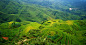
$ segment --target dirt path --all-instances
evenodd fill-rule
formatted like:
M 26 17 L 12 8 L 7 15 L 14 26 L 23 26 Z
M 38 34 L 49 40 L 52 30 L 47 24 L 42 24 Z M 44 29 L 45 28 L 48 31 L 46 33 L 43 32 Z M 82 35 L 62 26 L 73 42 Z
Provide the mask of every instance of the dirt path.
M 19 45 L 23 42 L 27 41 L 29 39 L 24 39 L 26 40 L 22 40 L 16 43 L 17 44 Z

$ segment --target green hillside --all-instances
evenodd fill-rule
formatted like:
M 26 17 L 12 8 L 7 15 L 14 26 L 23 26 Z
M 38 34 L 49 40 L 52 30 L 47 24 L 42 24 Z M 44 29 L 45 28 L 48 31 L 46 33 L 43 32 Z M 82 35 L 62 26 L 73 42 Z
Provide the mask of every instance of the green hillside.
M 3 40 L 5 39 L 0 38 L 1 39 L 0 42 L 1 40 L 0 44 L 4 44 L 2 45 L 6 44 L 10 45 L 8 44 L 13 45 L 14 44 L 15 45 L 22 44 L 26 45 L 24 44 L 30 45 L 28 44 L 33 45 L 37 45 L 37 44 L 41 45 L 46 44 L 47 45 L 56 44 L 60 45 L 58 44 L 72 45 L 70 44 L 75 45 L 85 45 L 86 43 L 85 39 L 86 40 L 85 36 L 86 38 L 86 27 L 85 29 L 86 25 L 86 20 L 70 20 L 64 21 L 60 19 L 55 19 L 57 20 L 51 20 L 47 21 L 47 20 L 42 22 L 41 24 L 40 24 L 36 22 L 31 22 L 27 21 L 23 22 L 9 22 L 0 24 L 0 32 L 1 34 L 0 35 L 6 37 L 8 37 L 8 40 Z
M 85 7 L 86 9 L 86 1 L 82 0 L 32 0 L 34 1 L 30 0 L 18 0 L 24 3 L 31 4 L 35 4 L 40 5 L 47 8 L 50 8 L 58 10 L 65 12 L 74 14 L 75 15 L 80 15 L 78 16 L 82 15 L 85 15 L 86 16 L 86 12 L 85 14 L 86 10 Z M 73 10 L 69 10 L 69 8 L 73 8 Z M 81 19 L 86 19 L 86 17 L 84 17 Z
M 78 20 L 82 18 L 81 16 L 75 15 L 70 13 L 66 13 L 62 11 L 56 10 L 50 8 L 45 8 L 39 5 L 31 4 L 29 5 L 29 4 L 27 4 L 25 5 L 25 4 L 22 4 L 19 2 L 15 0 L 12 1 L 3 0 L 3 1 L 1 1 L 2 3 L 1 3 L 2 5 L 0 5 L 1 9 L 0 9 L 0 17 L 3 17 L 3 18 L 0 18 L 0 22 L 18 21 L 17 22 L 22 22 L 22 21 L 32 21 L 32 22 L 37 22 L 40 23 L 41 21 L 44 21 L 44 20 L 51 20 L 51 19 L 63 19 L 63 20 Z M 8 2 L 8 3 L 5 3 L 5 2 Z M 1 6 L 4 5 L 4 7 Z M 6 16 L 4 16 L 5 14 Z M 4 4 L 3 4 L 4 3 Z
M 69 1 L 65 0 L 66 1 L 62 0 L 57 0 L 59 1 L 51 0 L 0 0 L 0 45 L 86 45 L 86 19 L 85 2 L 81 1 L 82 0 L 76 1 L 78 0 L 74 1 L 74 0 Z M 71 7 L 75 9 L 76 9 L 78 10 L 69 10 L 70 7 L 71 9 Z M 77 7 L 78 7 L 80 8 L 77 9 Z

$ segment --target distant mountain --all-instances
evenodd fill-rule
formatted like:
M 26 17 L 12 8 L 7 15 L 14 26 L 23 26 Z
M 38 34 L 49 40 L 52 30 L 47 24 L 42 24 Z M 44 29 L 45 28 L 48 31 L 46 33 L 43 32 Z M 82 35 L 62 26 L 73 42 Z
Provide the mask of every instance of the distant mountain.
M 24 4 L 20 2 L 22 1 L 16 0 L 18 1 L 14 0 L 13 1 L 11 0 L 12 1 L 8 0 L 10 1 L 4 0 L 0 2 L 3 2 L 1 4 L 3 5 L 0 5 L 1 8 L 0 13 L 1 13 L 0 18 L 1 16 L 0 20 L 1 22 L 14 21 L 21 22 L 22 21 L 26 21 L 39 22 L 40 24 L 41 21 L 55 19 L 60 19 L 67 20 L 71 20 L 74 19 L 72 20 L 77 19 L 82 19 L 80 16 L 68 13 L 62 12 L 64 11 L 55 10 L 50 8 L 46 8 L 39 5 L 32 4 L 28 4 L 24 3 Z M 4 7 L 1 6 L 5 5 L 4 6 Z M 7 2 L 7 3 L 6 4 L 6 2 Z
M 36 4 L 46 7 L 59 10 L 69 13 L 71 13 L 75 15 L 86 15 L 85 11 L 86 13 L 86 11 L 85 7 L 86 9 L 86 2 L 79 0 L 32 0 L 34 1 L 28 0 L 20 0 L 20 1 L 30 4 Z M 75 10 L 70 11 L 69 8 L 77 8 L 79 9 Z M 82 12 L 83 12 L 83 13 L 82 14 Z

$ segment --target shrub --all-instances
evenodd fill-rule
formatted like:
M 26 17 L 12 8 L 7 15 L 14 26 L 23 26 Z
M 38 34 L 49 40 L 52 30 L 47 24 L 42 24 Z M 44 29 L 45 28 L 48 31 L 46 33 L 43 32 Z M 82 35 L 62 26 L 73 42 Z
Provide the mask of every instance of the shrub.
M 21 26 L 21 24 L 16 22 L 13 22 L 11 25 L 12 28 L 16 28 Z

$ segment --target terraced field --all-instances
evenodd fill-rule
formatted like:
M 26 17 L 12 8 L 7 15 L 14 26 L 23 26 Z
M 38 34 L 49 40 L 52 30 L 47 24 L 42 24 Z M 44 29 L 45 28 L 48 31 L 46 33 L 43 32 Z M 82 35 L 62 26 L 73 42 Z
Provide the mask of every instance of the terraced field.
M 52 20 L 50 25 L 52 24 L 52 26 L 48 28 L 47 25 L 45 25 L 46 27 L 41 30 L 43 31 L 42 35 L 43 35 L 43 37 L 47 37 L 48 36 L 48 38 L 50 38 L 52 41 L 57 42 L 58 44 L 68 44 L 71 45 L 71 44 L 73 45 L 76 44 L 77 45 L 77 44 L 80 44 L 80 42 L 78 40 L 76 40 L 74 34 L 71 34 L 71 33 L 75 33 L 71 30 L 71 25 L 73 25 L 73 23 L 72 23 L 73 21 L 65 21 L 65 23 L 63 23 L 64 21 L 61 22 L 59 22 L 60 20 L 59 21 L 56 20 L 56 21 L 54 20 L 54 22 Z M 49 21 L 44 23 L 50 23 Z M 54 31 L 51 34 L 50 31 Z M 52 34 L 55 33 L 53 37 Z M 52 26 L 54 26 L 52 27 Z M 52 23 L 53 23 L 53 24 Z M 57 25 L 56 25 L 57 24 Z M 70 32 L 69 31 L 70 31 Z
M 27 21 L 23 22 L 12 22 L 4 23 L 0 24 L 0 30 L 1 32 L 0 33 L 4 33 L 2 34 L 0 34 L 2 37 L 8 37 L 8 40 L 6 40 L 2 38 L 0 38 L 2 42 L 0 44 L 7 44 L 10 45 L 8 44 L 13 45 L 11 44 L 19 45 L 23 44 L 23 45 L 27 44 L 25 45 L 39 45 L 37 44 L 42 45 L 53 45 L 51 44 L 56 45 L 54 44 L 59 45 L 85 45 L 86 43 L 86 37 L 85 39 L 86 35 L 86 27 L 85 29 L 86 25 L 86 20 L 69 20 L 65 21 L 58 19 L 56 20 L 51 20 L 47 21 L 49 20 L 44 21 L 40 24 L 35 22 L 31 22 Z

